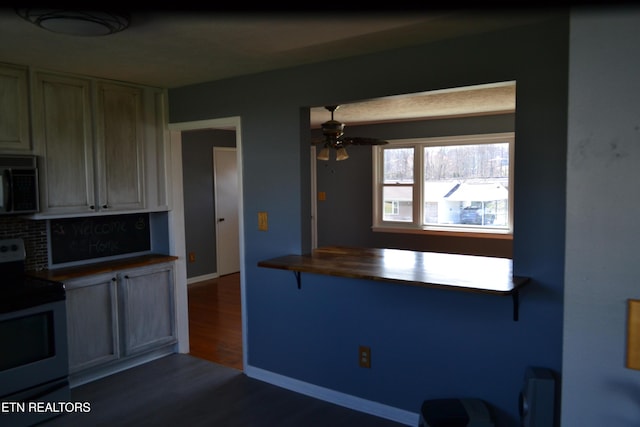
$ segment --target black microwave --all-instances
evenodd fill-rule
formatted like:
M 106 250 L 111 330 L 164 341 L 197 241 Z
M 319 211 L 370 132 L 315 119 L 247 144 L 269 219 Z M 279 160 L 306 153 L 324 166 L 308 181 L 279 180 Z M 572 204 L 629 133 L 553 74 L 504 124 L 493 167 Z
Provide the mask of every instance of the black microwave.
M 0 155 L 0 215 L 37 213 L 39 210 L 39 198 L 38 179 L 37 160 L 36 156 L 22 155 Z

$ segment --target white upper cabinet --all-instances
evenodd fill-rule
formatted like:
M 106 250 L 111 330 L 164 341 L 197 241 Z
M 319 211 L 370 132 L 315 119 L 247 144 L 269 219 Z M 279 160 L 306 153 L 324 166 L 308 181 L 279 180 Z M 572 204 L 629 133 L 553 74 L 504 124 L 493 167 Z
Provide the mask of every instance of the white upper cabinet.
M 171 168 L 169 163 L 171 158 L 170 145 L 168 138 L 169 134 L 166 130 L 166 126 L 168 122 L 168 111 L 166 91 L 161 89 L 155 89 L 147 92 L 148 104 L 152 105 L 153 109 L 149 108 L 149 113 L 152 115 L 147 122 L 151 124 L 147 128 L 149 133 L 154 138 L 147 138 L 146 158 L 147 160 L 147 203 L 149 210 L 169 210 L 171 205 L 169 188 L 171 181 Z
M 101 82 L 97 84 L 96 134 L 98 189 L 97 209 L 114 211 L 131 210 L 139 210 L 145 208 L 144 191 L 144 161 L 145 119 L 143 113 L 143 92 L 141 88 Z
M 33 90 L 34 108 L 33 122 L 35 151 L 39 156 L 39 165 L 41 200 L 41 211 L 49 214 L 82 213 L 95 212 L 94 157 L 94 146 L 92 129 L 91 88 L 91 80 L 45 73 L 37 73 L 34 80 Z
M 165 123 L 163 90 L 129 84 L 41 71 L 32 73 L 34 151 L 40 156 L 41 198 L 41 216 L 49 217 L 85 214 L 105 214 L 138 211 L 168 210 L 166 164 Z
M 13 66 L 0 64 L 0 152 L 7 153 L 24 153 L 31 150 L 29 127 L 28 78 L 28 71 L 26 67 Z

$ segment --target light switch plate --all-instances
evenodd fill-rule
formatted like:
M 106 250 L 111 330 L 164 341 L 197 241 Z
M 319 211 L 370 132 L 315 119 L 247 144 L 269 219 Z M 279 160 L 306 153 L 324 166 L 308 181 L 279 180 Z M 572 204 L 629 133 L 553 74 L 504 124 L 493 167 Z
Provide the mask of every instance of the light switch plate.
M 628 306 L 627 337 L 627 356 L 626 367 L 632 369 L 640 370 L 640 300 L 628 299 Z
M 267 231 L 268 229 L 268 221 L 267 212 L 258 212 L 258 230 L 263 231 Z

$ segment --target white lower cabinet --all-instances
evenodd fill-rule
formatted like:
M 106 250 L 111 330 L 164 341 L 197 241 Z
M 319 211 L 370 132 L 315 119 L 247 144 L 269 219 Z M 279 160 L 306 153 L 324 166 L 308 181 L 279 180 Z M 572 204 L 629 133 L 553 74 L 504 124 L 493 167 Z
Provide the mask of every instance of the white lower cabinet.
M 70 374 L 116 360 L 119 356 L 118 312 L 117 297 L 117 284 L 114 274 L 103 274 L 94 276 L 72 280 L 66 283 L 67 326 Z
M 174 293 L 174 263 L 164 263 L 146 267 L 134 268 L 69 280 L 65 282 L 67 302 L 67 320 L 70 378 L 73 385 L 102 377 L 142 362 L 173 352 L 176 340 Z
M 174 319 L 173 269 L 168 266 L 131 270 L 120 273 L 120 282 L 122 309 L 123 355 L 131 355 L 151 349 L 164 344 L 176 342 Z

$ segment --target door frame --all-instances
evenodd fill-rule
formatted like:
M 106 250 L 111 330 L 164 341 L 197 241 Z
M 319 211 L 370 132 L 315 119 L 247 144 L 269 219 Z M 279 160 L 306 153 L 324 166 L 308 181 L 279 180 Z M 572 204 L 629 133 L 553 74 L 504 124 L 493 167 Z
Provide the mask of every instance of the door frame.
M 245 257 L 244 240 L 243 187 L 241 121 L 239 116 L 225 118 L 173 123 L 168 124 L 170 144 L 171 174 L 171 203 L 172 209 L 168 212 L 169 220 L 169 240 L 170 254 L 179 257 L 175 262 L 176 286 L 176 321 L 178 344 L 178 353 L 189 353 L 188 301 L 187 284 L 185 231 L 184 226 L 184 210 L 182 168 L 182 145 L 181 132 L 191 130 L 214 129 L 235 129 L 236 135 L 236 140 L 238 179 L 238 196 L 240 271 L 243 355 L 243 366 L 247 366 L 248 345 L 247 340 L 247 322 L 245 306 L 246 297 L 245 274 Z

